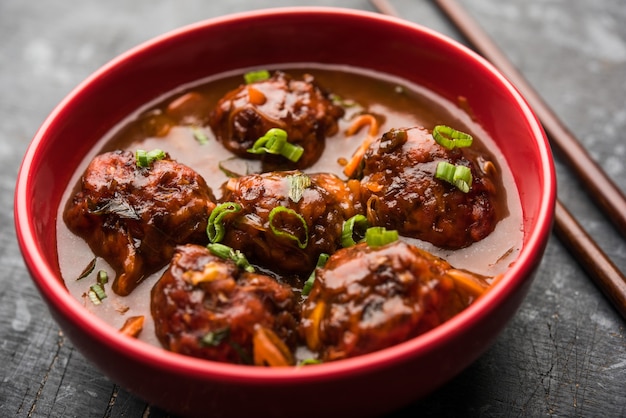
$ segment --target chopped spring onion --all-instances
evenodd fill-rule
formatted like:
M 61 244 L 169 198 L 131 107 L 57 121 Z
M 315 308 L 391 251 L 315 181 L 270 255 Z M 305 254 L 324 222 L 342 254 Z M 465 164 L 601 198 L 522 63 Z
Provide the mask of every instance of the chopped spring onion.
M 299 248 L 303 249 L 307 247 L 308 243 L 308 226 L 304 218 L 299 214 L 293 210 L 282 206 L 277 206 L 270 211 L 269 218 L 269 224 L 270 228 L 275 235 L 285 237 L 296 242 Z M 290 218 L 295 218 L 302 226 L 304 230 L 304 239 L 302 240 L 293 233 L 288 231 L 285 227 L 279 224 L 277 217 L 282 218 L 286 216 L 288 220 Z M 286 225 L 283 221 L 282 225 Z
M 106 293 L 102 285 L 98 283 L 97 283 L 90 286 L 90 292 L 94 292 L 97 298 L 101 301 L 107 297 Z
M 201 345 L 211 347 L 217 347 L 228 337 L 230 333 L 230 327 L 226 327 L 212 331 L 211 331 L 204 335 L 200 340 Z
M 472 176 L 470 168 L 462 165 L 454 165 L 444 161 L 440 161 L 437 166 L 435 177 L 445 181 L 455 186 L 464 193 L 468 193 L 471 188 L 472 180 Z
M 432 134 L 435 141 L 440 145 L 450 150 L 455 148 L 468 147 L 472 145 L 473 139 L 471 135 L 454 129 L 444 125 L 438 125 L 433 128 Z
M 95 305 L 99 305 L 102 303 L 100 299 L 98 297 L 95 291 L 94 291 L 90 289 L 87 294 L 91 302 Z
M 317 262 L 316 267 L 310 275 L 306 281 L 301 291 L 301 295 L 305 297 L 309 294 L 313 286 L 315 280 L 316 274 L 316 269 L 324 266 L 329 258 L 329 254 L 321 253 L 318 258 Z
M 209 143 L 209 139 L 205 132 L 199 127 L 192 127 L 192 133 L 194 138 L 200 145 L 204 145 L 208 143 Z
M 150 151 L 146 151 L 141 149 L 137 149 L 135 154 L 136 158 L 136 163 L 138 167 L 149 167 L 154 161 L 162 159 L 166 157 L 166 153 L 160 149 L 155 149 Z
M 298 173 L 300 174 L 290 175 L 287 177 L 289 184 L 289 197 L 292 201 L 296 203 L 300 201 L 303 195 L 305 189 L 311 185 L 311 178 L 307 175 L 303 173 Z
M 365 240 L 365 232 L 370 227 L 369 223 L 367 219 L 364 215 L 358 214 L 345 221 L 343 226 L 341 238 L 341 244 L 344 248 L 352 246 L 356 244 Z
M 366 230 L 365 239 L 368 246 L 373 248 L 383 246 L 398 240 L 399 235 L 397 230 L 388 230 L 383 227 L 371 227 Z
M 297 162 L 301 157 L 304 151 L 303 147 L 289 143 L 287 140 L 287 132 L 279 128 L 272 128 L 267 131 L 265 135 L 256 140 L 252 147 L 246 151 L 255 154 L 270 154 L 281 155 L 293 162 Z
M 230 213 L 235 213 L 241 211 L 241 205 L 233 202 L 225 202 L 214 208 L 210 215 L 206 229 L 208 237 L 211 243 L 219 242 L 223 239 L 226 230 L 223 222 L 223 218 Z
M 248 272 L 253 272 L 255 271 L 254 267 L 250 264 L 245 256 L 241 251 L 237 250 L 225 245 L 217 243 L 207 244 L 207 249 L 213 254 L 223 259 L 233 261 L 238 267 L 243 269 Z
M 298 366 L 306 366 L 311 365 L 322 364 L 323 362 L 322 360 L 313 358 L 302 359 L 298 364 Z
M 109 278 L 107 272 L 104 270 L 99 270 L 98 272 L 97 279 L 97 283 L 102 286 L 107 283 Z
M 258 70 L 256 71 L 251 71 L 244 74 L 244 79 L 247 85 L 255 82 L 262 81 L 266 80 L 270 78 L 270 74 L 268 70 Z

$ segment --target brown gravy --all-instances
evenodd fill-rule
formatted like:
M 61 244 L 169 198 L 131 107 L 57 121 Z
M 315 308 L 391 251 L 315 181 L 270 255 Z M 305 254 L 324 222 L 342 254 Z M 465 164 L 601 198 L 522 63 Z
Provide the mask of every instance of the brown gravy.
M 393 128 L 421 125 L 430 128 L 438 124 L 446 124 L 474 135 L 483 151 L 491 156 L 502 177 L 508 214 L 497 225 L 495 230 L 486 238 L 464 249 L 452 251 L 446 251 L 422 241 L 411 239 L 412 243 L 445 259 L 453 266 L 491 277 L 503 273 L 516 259 L 522 244 L 522 213 L 517 190 L 512 175 L 492 139 L 458 106 L 417 85 L 385 75 L 351 68 L 313 64 L 299 65 L 282 65 L 280 69 L 296 77 L 304 73 L 312 74 L 322 87 L 354 105 L 346 108 L 346 115 L 341 119 L 339 133 L 327 139 L 324 154 L 320 160 L 305 172 L 331 172 L 343 178 L 342 167 L 338 162 L 339 157 L 349 159 L 364 137 L 366 129 L 348 138 L 344 134 L 354 113 L 365 109 L 370 113 L 384 116 L 384 122 L 379 129 L 381 133 Z M 231 160 L 232 154 L 215 141 L 210 129 L 179 125 L 173 127 L 164 137 L 146 136 L 144 132 L 145 115 L 157 113 L 175 98 L 188 91 L 200 92 L 213 106 L 227 92 L 242 83 L 244 70 L 212 77 L 181 88 L 144 107 L 112 130 L 83 162 L 66 191 L 57 216 L 58 255 L 61 272 L 69 292 L 89 310 L 118 330 L 129 316 L 145 315 L 144 328 L 139 337 L 143 341 L 160 346 L 154 334 L 154 327 L 150 313 L 150 290 L 162 272 L 155 273 L 143 282 L 127 297 L 118 296 L 106 285 L 107 297 L 100 306 L 92 304 L 86 296 L 95 274 L 80 280 L 76 279 L 95 256 L 84 241 L 70 232 L 61 219 L 65 204 L 89 161 L 95 154 L 114 149 L 128 150 L 161 148 L 169 153 L 172 158 L 195 169 L 207 182 L 219 200 L 220 187 L 228 178 L 218 165 L 226 161 L 229 169 L 241 173 L 246 170 L 255 170 L 254 161 Z M 99 257 L 94 271 L 105 270 L 114 278 L 114 271 Z M 200 128 L 209 141 L 201 145 L 193 133 Z

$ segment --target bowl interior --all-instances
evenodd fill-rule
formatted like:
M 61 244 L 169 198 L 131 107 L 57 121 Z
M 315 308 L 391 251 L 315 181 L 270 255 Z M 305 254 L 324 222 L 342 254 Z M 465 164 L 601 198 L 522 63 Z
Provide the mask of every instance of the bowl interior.
M 509 164 L 520 193 L 524 215 L 524 246 L 519 261 L 486 298 L 459 315 L 434 336 L 417 338 L 411 347 L 389 351 L 395 355 L 408 356 L 410 351 L 435 347 L 437 339 L 477 321 L 502 299 L 524 285 L 527 276 L 537 265 L 549 233 L 555 196 L 555 182 L 550 151 L 539 124 L 515 89 L 487 63 L 466 49 L 434 32 L 400 20 L 353 10 L 308 8 L 266 10 L 219 18 L 180 29 L 142 45 L 115 59 L 78 86 L 50 115 L 39 130 L 26 154 L 17 183 L 15 214 L 19 241 L 27 264 L 37 285 L 49 304 L 100 340 L 136 355 L 145 354 L 187 370 L 204 368 L 204 362 L 173 355 L 120 338 L 114 330 L 103 329 L 78 303 L 70 299 L 59 280 L 55 230 L 57 209 L 66 186 L 83 159 L 112 127 L 144 104 L 182 85 L 232 69 L 307 62 L 341 64 L 370 69 L 400 77 L 429 88 L 451 101 L 464 96 L 481 126 L 494 138 Z M 288 372 L 260 370 L 251 371 L 228 365 L 217 365 L 207 372 L 268 378 L 272 375 L 288 378 Z M 355 360 L 344 365 L 331 365 L 302 373 L 319 376 L 352 367 L 356 370 L 367 366 L 367 360 Z M 392 361 L 392 354 L 382 353 L 367 358 L 380 360 L 380 364 Z

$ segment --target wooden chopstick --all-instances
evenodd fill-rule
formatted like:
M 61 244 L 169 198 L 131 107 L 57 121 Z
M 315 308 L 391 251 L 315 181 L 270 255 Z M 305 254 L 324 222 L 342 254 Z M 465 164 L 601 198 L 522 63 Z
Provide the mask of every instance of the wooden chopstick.
M 455 0 L 434 0 L 478 52 L 491 62 L 514 84 L 526 99 L 542 124 L 552 142 L 559 150 L 601 207 L 615 224 L 622 235 L 626 236 L 626 200 L 621 192 L 592 159 L 580 143 L 564 126 L 554 114 L 480 27 Z M 585 231 L 561 202 L 557 200 L 555 210 L 555 233 L 622 316 L 626 320 L 626 278 L 589 235 Z M 398 15 L 387 0 L 370 0 L 380 13 L 398 17 Z
M 555 209 L 555 233 L 593 280 L 596 284 L 622 316 L 626 320 L 626 278 L 599 247 L 561 203 L 558 200 Z

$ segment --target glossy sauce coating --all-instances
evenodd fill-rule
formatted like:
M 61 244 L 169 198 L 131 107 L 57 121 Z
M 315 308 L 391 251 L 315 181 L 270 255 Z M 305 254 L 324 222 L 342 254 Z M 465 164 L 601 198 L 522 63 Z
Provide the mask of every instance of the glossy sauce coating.
M 398 85 L 375 74 L 362 74 L 334 68 L 296 68 L 268 80 L 267 88 L 277 88 L 279 78 L 316 81 L 301 91 L 313 91 L 320 86 L 342 100 L 328 106 L 329 92 L 316 108 L 328 112 L 325 117 L 337 124 L 323 135 L 323 151 L 306 169 L 277 171 L 274 163 L 236 157 L 218 138 L 221 124 L 214 130 L 208 123 L 238 90 L 237 109 L 251 108 L 254 100 L 238 75 L 214 79 L 184 89 L 148 106 L 113 133 L 100 151 L 162 148 L 172 155 L 172 160 L 193 170 L 215 196 L 207 215 L 221 202 L 236 202 L 242 209 L 222 218 L 227 231 L 221 243 L 240 251 L 251 260 L 256 272 L 232 271 L 232 263 L 226 262 L 228 274 L 219 276 L 224 280 L 189 283 L 188 276 L 201 277 L 217 261 L 203 246 L 172 246 L 166 251 L 177 252 L 171 265 L 150 275 L 128 297 L 111 293 L 100 306 L 94 306 L 84 297 L 86 286 L 72 280 L 93 254 L 65 230 L 69 224 L 59 226 L 60 261 L 69 290 L 90 310 L 119 328 L 125 316 L 146 315 L 144 329 L 138 338 L 178 352 L 219 361 L 273 365 L 292 364 L 292 356 L 302 360 L 311 354 L 327 362 L 383 348 L 430 329 L 466 307 L 482 291 L 491 278 L 513 261 L 521 243 L 520 216 L 514 194 L 500 191 L 486 200 L 504 209 L 491 219 L 488 210 L 479 213 L 490 219 L 482 225 L 491 232 L 481 239 L 480 232 L 461 233 L 462 244 L 452 242 L 458 237 L 445 228 L 434 229 L 450 243 L 447 249 L 426 235 L 411 235 L 411 228 L 401 231 L 401 244 L 392 246 L 382 265 L 372 270 L 369 258 L 383 255 L 361 244 L 341 250 L 341 230 L 345 220 L 356 214 L 367 214 L 372 222 L 401 230 L 394 222 L 403 218 L 408 224 L 420 225 L 410 201 L 416 193 L 431 193 L 444 201 L 454 192 L 422 174 L 410 176 L 412 161 L 429 165 L 433 158 L 473 164 L 489 159 L 497 170 L 490 175 L 505 176 L 492 185 L 516 190 L 510 176 L 479 139 L 476 143 L 476 157 L 441 153 L 433 145 L 426 146 L 428 159 L 413 155 L 415 144 L 429 136 L 427 129 L 411 128 L 406 153 L 377 155 L 385 133 L 398 127 L 446 124 L 480 133 L 480 128 L 454 106 L 414 86 Z M 359 175 L 351 179 L 344 177 L 342 160 L 348 160 L 364 139 L 363 133 L 346 133 L 359 115 L 372 115 L 380 125 L 380 134 L 367 153 Z M 245 344 L 245 356 L 228 343 L 206 346 L 214 334 L 221 334 L 230 320 L 238 322 L 235 345 Z M 297 300 L 304 279 L 315 269 L 318 278 L 308 299 Z M 470 204 L 451 213 L 451 217 L 467 228 L 475 210 Z M 386 188 L 394 191 L 384 205 L 372 206 L 370 198 Z M 307 184 L 294 196 L 290 183 L 294 177 L 308 178 Z M 315 265 L 320 253 L 335 254 L 327 266 L 316 270 Z M 300 132 L 318 132 L 319 118 L 309 118 Z M 155 206 L 159 195 L 153 190 L 137 197 Z M 97 268 L 116 268 L 114 259 L 97 259 Z M 461 273 L 440 257 L 453 260 L 456 268 L 476 271 L 481 274 Z M 476 185 L 475 193 L 491 192 L 487 182 Z M 266 316 L 284 317 L 277 329 Z M 329 281 L 334 270 L 350 273 Z M 420 216 L 425 219 L 437 212 L 432 207 Z M 237 306 L 249 313 L 240 318 L 235 311 Z M 277 208 L 283 208 L 271 221 L 270 214 Z M 409 317 L 398 313 L 408 309 L 414 311 Z M 342 290 L 340 299 L 335 297 L 333 288 Z M 378 318 L 378 329 L 368 318 Z M 270 304 L 258 305 L 257 296 Z M 206 222 L 197 224 L 199 230 L 206 227 Z M 391 208 L 401 209 L 391 217 Z M 258 290 L 248 279 L 265 289 Z M 379 221 L 396 216 L 396 221 Z
M 63 215 L 64 220 L 70 230 L 85 239 L 95 254 L 103 258 L 114 268 L 116 274 L 112 290 L 121 296 L 128 295 L 145 278 L 169 263 L 176 245 L 187 243 L 207 243 L 206 232 L 207 218 L 215 206 L 213 193 L 204 180 L 194 170 L 167 157 L 154 162 L 148 168 L 138 167 L 134 153 L 118 151 L 101 154 L 95 157 L 86 169 L 79 188 L 69 201 Z
M 241 205 L 241 211 L 226 218 L 226 233 L 223 243 L 248 255 L 250 260 L 280 273 L 309 274 L 315 267 L 318 258 L 321 253 L 333 253 L 340 247 L 343 222 L 361 211 L 361 206 L 358 197 L 358 183 L 344 181 L 335 175 L 327 173 L 304 174 L 300 171 L 283 171 L 249 175 L 231 179 L 224 186 L 222 201 L 234 202 Z M 276 229 L 286 234 L 277 234 L 272 230 L 272 226 Z M 276 208 L 286 209 L 276 213 Z
M 296 298 L 291 288 L 266 275 L 241 270 L 232 262 L 213 255 L 205 246 L 187 245 L 177 248 L 169 267 L 151 291 L 151 312 L 155 322 L 156 335 L 164 348 L 178 353 L 225 362 L 250 364 L 254 358 L 253 343 L 256 330 L 262 328 L 272 333 L 292 349 L 296 346 L 296 327 L 299 311 Z
M 506 193 L 498 180 L 495 165 L 471 147 L 447 149 L 437 143 L 429 130 L 420 127 L 394 129 L 383 134 L 369 147 L 364 156 L 361 190 L 362 201 L 367 210 L 367 216 L 372 224 L 398 230 L 401 234 L 426 241 L 443 248 L 454 249 L 465 247 L 484 238 L 492 231 L 506 209 L 498 195 Z M 454 185 L 435 177 L 438 162 L 445 162 L 470 168 L 472 176 L 469 192 L 464 192 Z
M 329 361 L 352 357 L 385 348 L 421 334 L 444 322 L 467 307 L 488 285 L 487 281 L 478 276 L 455 270 L 445 261 L 402 241 L 397 241 L 381 247 L 371 247 L 364 243 L 339 250 L 330 257 L 325 266 L 317 271 L 315 283 L 303 307 L 301 330 L 309 349 L 319 353 L 322 360 Z M 454 274 L 476 285 L 478 295 L 469 292 L 455 281 Z
M 307 168 L 314 164 L 323 152 L 326 138 L 335 135 L 338 130 L 337 120 L 344 114 L 344 110 L 333 103 L 326 92 L 322 91 L 310 74 L 305 74 L 302 79 L 296 79 L 281 71 L 277 71 L 268 79 L 242 85 L 224 95 L 210 114 L 209 124 L 217 139 L 229 150 L 239 157 L 252 158 L 253 155 L 248 152 L 258 138 L 262 137 L 271 127 L 286 130 L 289 142 L 304 147 L 304 153 L 297 162 L 290 162 L 278 156 L 266 154 L 261 157 L 264 161 L 264 171 L 293 168 Z

